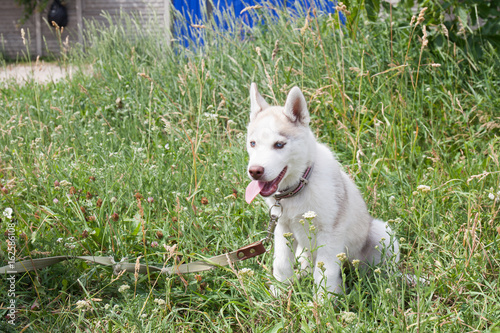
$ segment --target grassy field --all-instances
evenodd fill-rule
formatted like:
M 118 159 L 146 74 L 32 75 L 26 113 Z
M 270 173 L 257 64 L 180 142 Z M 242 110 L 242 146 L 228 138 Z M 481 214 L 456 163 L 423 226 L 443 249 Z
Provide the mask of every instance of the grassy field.
M 482 44 L 482 56 L 475 56 L 450 42 L 443 27 L 425 27 L 397 17 L 378 23 L 361 23 L 357 28 L 340 28 L 336 17 L 281 14 L 278 19 L 264 8 L 251 10 L 252 14 L 272 19 L 274 23 L 248 31 L 231 22 L 225 31 L 209 24 L 196 30 L 205 37 L 203 47 L 183 48 L 175 41 L 169 46 L 164 33 L 141 30 L 132 18 L 106 29 L 96 27 L 86 36 L 85 52 L 74 49 L 60 60 L 62 67 L 69 64 L 82 68 L 71 80 L 41 85 L 31 81 L 0 88 L 0 151 L 1 266 L 7 262 L 7 224 L 15 224 L 16 260 L 58 255 L 100 255 L 161 266 L 226 252 L 263 238 L 268 223 L 267 211 L 262 201 L 249 205 L 245 203 L 246 172 L 245 131 L 249 113 L 249 85 L 254 80 L 270 103 L 282 104 L 291 86 L 302 87 L 309 105 L 315 134 L 335 151 L 339 160 L 361 190 L 373 215 L 388 221 L 400 240 L 402 255 L 398 267 L 381 267 L 361 276 L 356 269 L 345 269 L 346 292 L 328 302 L 315 302 L 312 277 L 282 287 L 281 297 L 270 296 L 272 252 L 230 267 L 181 276 L 114 274 L 113 269 L 74 260 L 15 277 L 15 296 L 9 295 L 8 282 L 3 276 L 0 292 L 0 332 L 51 332 L 500 332 L 500 215 L 500 61 L 497 50 Z M 428 283 L 409 285 L 388 271 L 395 270 L 427 279 Z M 17 309 L 14 325 L 8 323 L 8 305 L 13 298 Z M 443 42 L 430 48 L 426 39 L 438 36 Z

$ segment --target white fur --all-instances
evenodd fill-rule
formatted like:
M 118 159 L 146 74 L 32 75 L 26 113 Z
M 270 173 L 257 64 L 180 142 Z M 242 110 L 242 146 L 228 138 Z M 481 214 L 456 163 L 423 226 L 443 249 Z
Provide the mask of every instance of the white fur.
M 310 118 L 305 99 L 299 88 L 295 87 L 290 91 L 284 107 L 269 106 L 258 92 L 256 84 L 252 83 L 250 90 L 251 107 L 250 122 L 248 126 L 247 147 L 249 158 L 248 168 L 257 166 L 265 168 L 260 181 L 270 181 L 276 178 L 286 165 L 287 171 L 279 186 L 278 192 L 296 186 L 307 167 L 313 164 L 313 169 L 308 183 L 303 190 L 293 197 L 281 200 L 284 212 L 275 229 L 273 274 L 278 281 L 290 282 L 294 274 L 293 264 L 296 256 L 304 270 L 312 263 L 311 271 L 318 286 L 325 286 L 328 293 L 342 293 L 341 266 L 337 254 L 346 253 L 350 261 L 357 259 L 366 264 L 376 264 L 382 262 L 381 253 L 383 247 L 387 249 L 386 253 L 390 258 L 394 252 L 394 259 L 399 261 L 399 250 L 397 242 L 391 239 L 391 231 L 387 224 L 370 216 L 365 203 L 359 191 L 353 182 L 343 170 L 327 146 L 317 142 L 309 126 Z M 304 213 L 312 210 L 318 215 L 312 221 L 316 231 L 310 233 L 308 225 L 300 222 Z M 292 232 L 294 240 L 291 249 L 283 235 Z M 265 199 L 269 207 L 275 203 L 274 197 L 270 196 Z M 275 148 L 275 142 L 286 143 L 282 149 Z M 318 266 L 319 261 L 323 263 L 324 273 Z

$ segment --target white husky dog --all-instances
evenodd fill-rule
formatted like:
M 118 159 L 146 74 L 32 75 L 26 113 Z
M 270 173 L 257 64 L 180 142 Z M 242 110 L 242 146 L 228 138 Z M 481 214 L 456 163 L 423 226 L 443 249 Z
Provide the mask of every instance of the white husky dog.
M 279 282 L 291 282 L 294 272 L 293 264 L 296 256 L 303 270 L 311 269 L 316 283 L 320 287 L 325 287 L 328 293 L 342 293 L 341 263 L 338 254 L 345 253 L 350 260 L 357 259 L 366 264 L 377 264 L 383 261 L 382 253 L 399 261 L 399 248 L 396 241 L 391 241 L 391 231 L 387 224 L 371 216 L 359 191 L 353 182 L 343 170 L 327 146 L 317 142 L 309 126 L 310 117 L 304 96 L 298 87 L 291 88 L 284 107 L 270 106 L 258 92 L 256 84 L 252 83 L 250 88 L 251 110 L 247 138 L 247 148 L 249 156 L 248 173 L 252 181 L 246 190 L 246 199 L 249 203 L 260 193 L 271 208 L 278 200 L 283 208 L 283 213 L 278 222 L 274 236 L 275 249 L 274 253 L 273 274 Z M 303 214 L 309 211 L 315 212 L 316 216 L 312 221 L 314 232 L 309 232 L 309 226 L 304 223 Z M 293 234 L 293 244 L 287 245 L 286 233 Z

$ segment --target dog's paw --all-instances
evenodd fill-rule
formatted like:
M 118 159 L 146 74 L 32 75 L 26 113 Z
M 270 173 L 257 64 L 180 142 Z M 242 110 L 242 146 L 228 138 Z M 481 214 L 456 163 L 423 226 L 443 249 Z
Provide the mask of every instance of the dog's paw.
M 270 285 L 269 289 L 272 296 L 276 298 L 278 298 L 281 293 L 279 288 L 275 285 Z

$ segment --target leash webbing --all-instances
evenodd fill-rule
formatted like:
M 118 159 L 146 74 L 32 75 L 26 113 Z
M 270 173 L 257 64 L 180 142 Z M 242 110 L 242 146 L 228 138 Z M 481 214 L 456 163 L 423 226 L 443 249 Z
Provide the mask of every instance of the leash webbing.
M 113 266 L 116 273 L 124 270 L 128 272 L 136 272 L 143 274 L 149 272 L 160 272 L 168 275 L 175 274 L 192 273 L 209 270 L 218 267 L 225 266 L 238 261 L 242 261 L 262 254 L 266 252 L 262 240 L 228 253 L 189 263 L 174 265 L 167 267 L 160 267 L 149 265 L 139 264 L 136 270 L 136 264 L 128 262 L 117 262 L 111 257 L 83 256 L 58 256 L 26 260 L 9 264 L 0 268 L 0 274 L 18 274 L 44 268 L 71 259 L 78 259 L 106 266 Z

